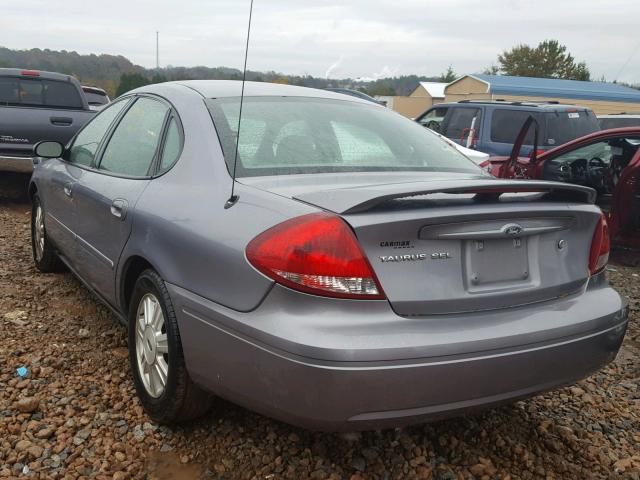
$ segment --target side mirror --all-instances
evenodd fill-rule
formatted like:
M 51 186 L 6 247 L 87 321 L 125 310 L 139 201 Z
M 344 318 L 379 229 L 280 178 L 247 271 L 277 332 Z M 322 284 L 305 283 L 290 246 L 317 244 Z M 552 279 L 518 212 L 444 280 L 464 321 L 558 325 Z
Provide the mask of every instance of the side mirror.
M 64 152 L 64 146 L 60 143 L 56 141 L 42 141 L 35 144 L 33 148 L 33 152 L 35 157 L 48 158 L 56 158 L 61 157 Z

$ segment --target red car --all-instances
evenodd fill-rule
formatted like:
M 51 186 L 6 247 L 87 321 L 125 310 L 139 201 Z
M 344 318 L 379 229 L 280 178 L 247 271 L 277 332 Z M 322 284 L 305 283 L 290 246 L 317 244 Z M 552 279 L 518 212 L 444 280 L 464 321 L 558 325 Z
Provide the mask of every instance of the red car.
M 598 204 L 608 216 L 611 240 L 617 245 L 640 250 L 640 127 L 619 128 L 599 131 L 576 139 L 546 152 L 537 151 L 539 129 L 534 118 L 529 116 L 517 138 L 510 157 L 492 157 L 484 164 L 495 177 L 502 178 L 542 179 L 578 184 L 594 188 L 598 194 Z M 519 152 L 524 143 L 534 146 L 531 157 L 520 157 Z

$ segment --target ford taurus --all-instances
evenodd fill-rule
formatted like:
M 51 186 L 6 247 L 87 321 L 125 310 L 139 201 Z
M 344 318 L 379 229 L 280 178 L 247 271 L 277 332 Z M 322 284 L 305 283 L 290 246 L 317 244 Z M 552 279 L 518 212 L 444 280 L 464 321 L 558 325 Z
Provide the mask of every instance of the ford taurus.
M 128 326 L 131 369 L 140 400 L 151 418 L 163 424 L 193 418 L 206 411 L 214 394 L 266 415 L 312 429 L 351 430 L 396 426 L 451 416 L 529 396 L 575 382 L 614 359 L 627 327 L 627 306 L 608 284 L 604 272 L 609 252 L 608 226 L 588 187 L 545 181 L 518 181 L 493 178 L 430 131 L 376 104 L 330 92 L 283 85 L 247 83 L 240 117 L 241 83 L 220 81 L 185 81 L 143 87 L 119 98 L 99 112 L 66 146 L 46 141 L 34 147 L 38 162 L 31 181 L 33 258 L 43 273 L 66 266 Z

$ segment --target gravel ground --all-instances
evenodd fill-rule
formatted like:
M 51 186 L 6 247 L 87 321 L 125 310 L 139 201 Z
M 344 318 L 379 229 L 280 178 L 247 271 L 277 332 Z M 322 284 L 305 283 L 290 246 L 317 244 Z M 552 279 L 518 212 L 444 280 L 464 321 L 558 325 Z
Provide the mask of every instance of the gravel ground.
M 397 430 L 351 434 L 320 434 L 293 428 L 218 400 L 211 413 L 198 422 L 171 429 L 151 424 L 137 400 L 129 371 L 125 330 L 69 273 L 46 275 L 35 272 L 30 256 L 28 204 L 2 199 L 0 194 L 0 421 L 0 478 L 13 477 L 49 478 L 110 478 L 317 479 L 531 479 L 536 478 L 559 479 L 624 478 L 640 480 L 640 269 L 613 264 L 610 279 L 631 302 L 631 326 L 617 360 L 602 371 L 572 387 L 475 416 Z M 16 374 L 19 367 L 27 367 L 28 375 L 23 379 Z M 24 181 L 13 181 L 14 191 L 21 192 Z M 0 190 L 6 195 L 0 178 Z

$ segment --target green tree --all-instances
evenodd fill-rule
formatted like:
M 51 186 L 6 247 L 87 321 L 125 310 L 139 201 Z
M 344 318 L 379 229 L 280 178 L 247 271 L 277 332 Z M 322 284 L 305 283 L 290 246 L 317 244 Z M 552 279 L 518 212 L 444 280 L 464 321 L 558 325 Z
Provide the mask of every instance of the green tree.
M 590 73 L 585 62 L 576 62 L 573 56 L 567 52 L 567 47 L 561 44 L 556 40 L 544 40 L 536 48 L 526 45 L 519 45 L 498 55 L 499 69 L 499 74 L 529 77 L 554 78 L 581 80 L 590 80 Z
M 163 75 L 157 72 L 152 76 L 150 83 L 152 84 L 167 82 L 167 78 Z
M 439 80 L 441 82 L 451 83 L 452 82 L 457 78 L 457 75 L 453 69 L 451 65 L 450 65 L 445 72 L 440 75 Z
M 396 91 L 390 84 L 384 83 L 380 81 L 376 81 L 375 83 L 370 86 L 367 90 L 371 96 L 396 96 Z
M 148 79 L 142 75 L 138 73 L 123 73 L 120 77 L 120 82 L 118 87 L 116 91 L 116 96 L 121 95 L 129 91 L 142 86 L 147 85 L 150 83 Z

